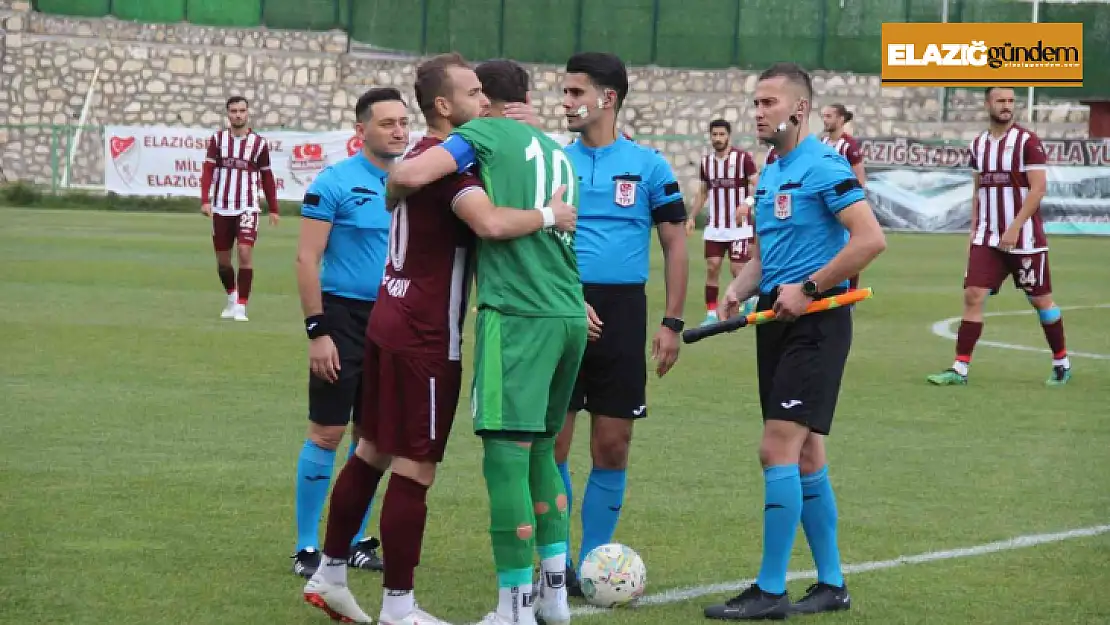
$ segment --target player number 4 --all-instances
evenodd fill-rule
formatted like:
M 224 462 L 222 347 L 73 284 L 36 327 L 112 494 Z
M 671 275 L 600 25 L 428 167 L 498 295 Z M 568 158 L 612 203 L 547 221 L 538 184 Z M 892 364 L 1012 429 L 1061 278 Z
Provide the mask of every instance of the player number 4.
M 536 173 L 535 196 L 534 208 L 540 209 L 546 206 L 551 193 L 561 185 L 567 184 L 567 190 L 563 199 L 566 204 L 574 205 L 574 198 L 573 169 L 565 153 L 561 150 L 556 150 L 552 152 L 553 163 L 550 190 L 547 186 L 546 161 L 540 142 L 534 136 L 531 142 L 525 150 L 526 161 L 534 161 Z

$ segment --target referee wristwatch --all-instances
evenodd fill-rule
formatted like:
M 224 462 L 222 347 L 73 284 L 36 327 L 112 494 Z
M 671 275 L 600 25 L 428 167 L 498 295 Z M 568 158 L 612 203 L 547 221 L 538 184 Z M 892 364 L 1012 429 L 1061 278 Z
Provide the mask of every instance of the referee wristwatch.
M 819 294 L 818 285 L 814 280 L 810 279 L 803 282 L 801 288 L 803 294 L 811 299 L 816 299 Z
M 664 317 L 662 320 L 661 325 L 671 330 L 676 333 L 681 333 L 684 327 L 684 322 L 681 318 L 669 317 Z

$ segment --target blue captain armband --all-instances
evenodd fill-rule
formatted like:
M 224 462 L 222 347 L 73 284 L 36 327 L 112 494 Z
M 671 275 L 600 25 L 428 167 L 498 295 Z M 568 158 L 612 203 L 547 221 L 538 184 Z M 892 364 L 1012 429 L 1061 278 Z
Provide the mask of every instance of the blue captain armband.
M 476 153 L 472 145 L 464 138 L 456 134 L 452 134 L 440 145 L 451 154 L 455 161 L 457 169 L 457 173 L 463 173 L 476 163 Z

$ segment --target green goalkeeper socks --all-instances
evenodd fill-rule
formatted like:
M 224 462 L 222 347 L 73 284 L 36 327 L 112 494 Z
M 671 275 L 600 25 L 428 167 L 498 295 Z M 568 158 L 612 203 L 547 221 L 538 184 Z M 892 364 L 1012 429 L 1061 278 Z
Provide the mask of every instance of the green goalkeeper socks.
M 484 456 L 483 469 L 490 501 L 490 532 L 495 564 L 500 587 L 519 586 L 531 582 L 531 570 L 535 545 L 535 528 L 536 522 L 529 482 L 530 449 L 515 441 L 488 437 L 483 439 Z M 519 580 L 522 571 L 527 579 L 523 581 Z
M 568 518 L 566 496 L 562 479 L 554 455 L 554 438 L 548 437 L 536 438 L 531 448 L 529 484 L 533 501 L 536 507 L 536 524 L 535 541 L 539 548 L 541 559 L 554 554 L 547 553 L 553 545 L 559 545 L 559 551 L 564 552 L 568 534 Z

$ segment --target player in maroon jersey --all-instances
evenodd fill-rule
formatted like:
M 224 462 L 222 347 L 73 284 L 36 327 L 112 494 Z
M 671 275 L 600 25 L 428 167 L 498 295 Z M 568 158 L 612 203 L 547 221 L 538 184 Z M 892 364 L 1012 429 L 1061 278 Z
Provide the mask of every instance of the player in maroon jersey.
M 691 205 L 692 209 L 686 223 L 687 234 L 694 230 L 697 216 L 708 200 L 707 222 L 703 233 L 706 264 L 705 299 L 707 315 L 703 325 L 717 322 L 718 282 L 721 265 L 725 255 L 729 258 L 732 278 L 736 277 L 744 265 L 750 259 L 749 246 L 754 233 L 750 219 L 750 211 L 744 199 L 751 196 L 753 178 L 757 173 L 754 159 L 750 152 L 731 146 L 731 124 L 725 119 L 714 119 L 709 125 L 712 153 L 703 156 L 700 169 L 701 184 Z M 741 313 L 747 314 L 749 305 Z
M 752 178 L 751 183 L 751 188 L 754 190 L 758 185 L 759 176 L 762 171 L 777 160 L 777 155 L 772 145 L 764 155 L 763 164 Z
M 203 215 L 212 217 L 212 238 L 217 260 L 218 274 L 229 298 L 220 318 L 248 321 L 246 310 L 253 279 L 252 250 L 257 238 L 260 204 L 257 191 L 260 183 L 268 205 L 270 224 L 276 226 L 279 220 L 276 184 L 271 167 L 270 153 L 267 141 L 248 127 L 248 102 L 243 96 L 233 96 L 225 103 L 230 128 L 218 131 L 208 140 L 201 181 L 201 208 Z M 237 242 L 238 278 L 231 262 L 231 248 Z
M 848 161 L 861 186 L 866 187 L 866 175 L 863 161 L 858 144 L 852 136 L 844 131 L 844 126 L 853 119 L 854 115 L 843 104 L 835 103 L 822 108 L 822 117 L 825 133 L 826 133 L 821 142 L 833 148 Z M 855 275 L 849 279 L 849 287 L 852 291 L 858 287 L 860 275 Z
M 858 142 L 844 130 L 845 125 L 854 118 L 853 113 L 847 110 L 843 104 L 835 103 L 822 108 L 822 119 L 826 135 L 821 138 L 823 143 L 830 146 L 847 159 L 861 186 L 865 185 L 866 177 L 863 160 L 859 150 Z
M 966 385 L 972 352 L 983 330 L 983 305 L 989 294 L 997 292 L 1008 275 L 1017 289 L 1022 289 L 1037 313 L 1052 355 L 1052 373 L 1045 383 L 1051 386 L 1065 385 L 1071 376 L 1061 312 L 1053 301 L 1048 259 L 1048 246 L 1039 205 L 1046 192 L 1046 155 L 1039 139 L 1033 132 L 1014 123 L 1014 89 L 994 87 L 986 89 L 986 105 L 990 119 L 989 128 L 970 143 L 974 188 L 969 256 L 964 281 L 964 311 L 957 338 L 955 363 L 945 371 L 928 376 L 929 383 L 940 385 Z
M 416 606 L 413 589 L 427 514 L 426 499 L 452 427 L 461 384 L 461 337 L 467 302 L 474 236 L 507 239 L 527 235 L 544 227 L 543 212 L 495 208 L 473 173 L 445 177 L 408 196 L 394 211 L 384 277 L 368 327 L 363 386 L 362 438 L 357 450 L 339 474 L 330 505 L 322 566 L 304 588 L 305 599 L 336 618 L 370 622 L 346 587 L 346 553 L 384 470 L 392 469 L 382 506 L 380 521 L 384 564 L 383 603 L 378 621 L 384 625 L 432 625 L 443 623 Z M 412 158 L 443 141 L 454 128 L 486 112 L 490 104 L 475 73 L 457 53 L 433 57 L 416 68 L 415 95 L 428 123 L 428 133 L 405 157 Z M 576 210 L 560 202 L 551 202 L 556 227 L 567 231 L 574 228 Z

